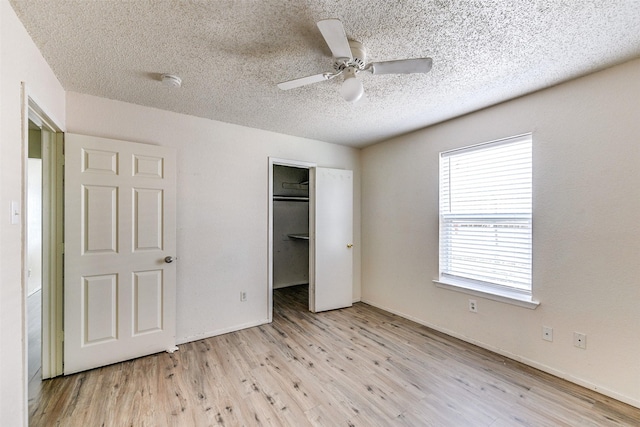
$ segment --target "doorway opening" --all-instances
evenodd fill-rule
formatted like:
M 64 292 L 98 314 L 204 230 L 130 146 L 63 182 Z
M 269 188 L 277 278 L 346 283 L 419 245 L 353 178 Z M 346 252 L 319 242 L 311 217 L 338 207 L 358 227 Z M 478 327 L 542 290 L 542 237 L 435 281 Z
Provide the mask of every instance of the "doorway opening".
M 289 294 L 284 288 L 296 287 L 296 294 L 300 299 L 305 295 L 308 302 L 309 268 L 309 169 L 282 165 L 273 165 L 273 197 L 272 201 L 273 221 L 273 286 L 274 296 Z M 283 303 L 274 299 L 274 304 Z
M 27 191 L 27 323 L 28 381 L 32 390 L 32 383 L 36 378 L 36 383 L 42 376 L 41 370 L 42 358 L 42 264 L 43 253 L 42 246 L 42 130 L 30 119 L 28 125 Z
M 309 291 L 310 263 L 309 209 L 310 205 L 309 182 L 309 168 L 316 166 L 310 163 L 270 158 L 269 163 L 269 306 L 269 323 L 272 319 L 275 293 L 284 293 L 285 288 L 296 287 L 298 299 L 303 293 L 308 302 L 312 296 Z M 311 308 L 308 303 L 307 309 Z
M 42 129 L 31 120 L 27 123 L 29 127 L 27 165 L 27 332 L 27 365 L 29 390 L 34 389 L 33 384 L 37 384 L 42 377 L 42 260 L 43 256 L 42 235 Z

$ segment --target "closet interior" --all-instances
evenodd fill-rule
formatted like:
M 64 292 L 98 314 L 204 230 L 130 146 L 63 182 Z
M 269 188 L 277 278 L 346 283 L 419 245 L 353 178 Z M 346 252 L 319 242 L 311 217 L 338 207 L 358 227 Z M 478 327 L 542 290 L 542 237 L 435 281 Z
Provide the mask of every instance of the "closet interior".
M 309 283 L 309 169 L 279 165 L 273 165 L 273 288 L 276 289 Z

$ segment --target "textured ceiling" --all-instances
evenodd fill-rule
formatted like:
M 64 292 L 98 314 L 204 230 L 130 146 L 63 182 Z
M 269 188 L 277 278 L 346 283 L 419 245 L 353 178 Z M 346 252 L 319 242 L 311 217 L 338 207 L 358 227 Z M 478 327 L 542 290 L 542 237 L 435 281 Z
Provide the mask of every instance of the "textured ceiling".
M 127 1 L 10 0 L 17 14 L 66 90 L 79 92 L 286 134 L 360 147 L 571 79 L 640 56 L 640 0 L 361 0 L 357 1 L 309 0 Z M 373 75 L 361 72 L 367 99 L 351 105 L 339 97 L 340 78 L 283 92 L 275 86 L 279 82 L 331 70 L 331 55 L 315 23 L 328 17 L 342 20 L 348 36 L 365 44 L 371 62 L 427 56 L 433 58 L 433 70 L 427 75 Z M 161 85 L 160 73 L 177 73 L 184 81 L 180 90 Z

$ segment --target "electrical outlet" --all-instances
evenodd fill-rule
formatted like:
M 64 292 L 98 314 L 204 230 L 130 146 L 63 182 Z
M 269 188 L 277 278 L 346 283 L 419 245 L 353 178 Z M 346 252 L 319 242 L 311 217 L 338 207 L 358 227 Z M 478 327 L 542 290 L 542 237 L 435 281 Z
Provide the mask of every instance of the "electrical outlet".
M 548 341 L 553 341 L 553 329 L 552 327 L 544 326 L 542 328 L 542 339 Z
M 574 343 L 574 346 L 582 349 L 586 349 L 586 334 L 575 332 L 574 333 L 573 339 Z
M 242 302 L 246 302 L 247 300 L 247 293 L 245 291 L 241 291 L 240 294 L 240 301 Z
M 476 313 L 478 312 L 477 304 L 476 300 L 470 299 L 468 300 L 469 310 L 470 311 Z

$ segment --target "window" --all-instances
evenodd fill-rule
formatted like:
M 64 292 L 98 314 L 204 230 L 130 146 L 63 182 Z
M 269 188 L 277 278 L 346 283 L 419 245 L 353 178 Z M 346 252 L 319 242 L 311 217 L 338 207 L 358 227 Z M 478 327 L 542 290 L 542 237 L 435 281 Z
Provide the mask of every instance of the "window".
M 440 153 L 440 283 L 529 301 L 531 296 L 532 164 L 532 137 L 529 134 Z

